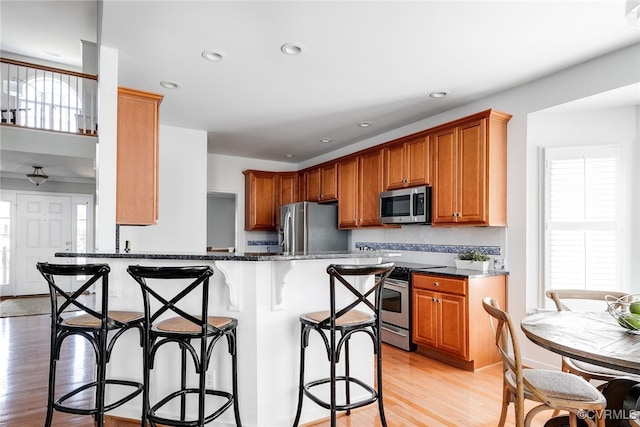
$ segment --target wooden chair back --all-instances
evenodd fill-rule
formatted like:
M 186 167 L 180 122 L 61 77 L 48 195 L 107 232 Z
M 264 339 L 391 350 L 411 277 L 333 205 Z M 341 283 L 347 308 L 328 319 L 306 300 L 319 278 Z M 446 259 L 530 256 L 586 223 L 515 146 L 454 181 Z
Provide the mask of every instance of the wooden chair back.
M 571 308 L 566 305 L 563 300 L 600 301 L 604 302 L 607 295 L 617 298 L 621 298 L 630 295 L 624 292 L 592 290 L 560 289 L 555 289 L 546 291 L 546 296 L 554 302 L 558 311 L 571 311 Z

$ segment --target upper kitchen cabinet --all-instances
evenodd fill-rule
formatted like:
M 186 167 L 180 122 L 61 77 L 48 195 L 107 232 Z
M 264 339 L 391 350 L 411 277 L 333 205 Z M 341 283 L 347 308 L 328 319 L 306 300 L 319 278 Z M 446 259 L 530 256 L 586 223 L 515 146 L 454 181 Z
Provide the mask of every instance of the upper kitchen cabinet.
M 279 208 L 278 199 L 278 192 L 277 188 L 279 181 L 278 173 L 263 171 L 251 170 L 247 170 L 242 173 L 245 175 L 245 230 L 276 230 L 276 213 Z
M 430 184 L 429 172 L 429 140 L 427 136 L 422 136 L 400 143 L 391 145 L 384 149 L 384 185 L 385 191 L 396 189 Z
M 286 172 L 284 173 L 277 173 L 278 177 L 279 203 L 280 206 L 296 202 L 298 201 L 298 172 Z
M 433 187 L 433 226 L 471 225 L 476 226 L 507 226 L 506 216 L 507 124 L 512 115 L 492 110 L 488 110 L 441 126 L 430 132 L 431 146 Z
M 243 172 L 245 176 L 245 230 L 277 230 L 279 226 L 279 218 L 280 206 L 298 201 L 298 172 L 275 172 L 252 170 L 247 170 Z
M 329 201 L 337 201 L 337 163 L 335 162 L 310 169 L 304 172 L 305 196 L 305 201 L 327 202 Z
M 347 157 L 338 163 L 338 227 L 342 229 L 365 227 L 381 227 L 379 211 L 379 195 L 382 190 L 382 170 L 383 156 L 381 150 L 376 150 L 356 156 Z
M 159 123 L 159 106 L 164 96 L 158 94 L 121 87 L 118 90 L 117 136 L 116 195 L 116 223 L 120 225 L 147 225 L 156 224 L 158 217 L 158 145 Z

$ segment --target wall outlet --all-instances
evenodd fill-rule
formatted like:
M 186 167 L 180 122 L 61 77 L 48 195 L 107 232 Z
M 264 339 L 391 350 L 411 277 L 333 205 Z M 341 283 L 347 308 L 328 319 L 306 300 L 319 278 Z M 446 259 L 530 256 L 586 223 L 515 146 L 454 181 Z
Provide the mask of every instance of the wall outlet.
M 210 388 L 213 388 L 215 384 L 215 376 L 213 371 L 208 371 L 206 374 L 206 386 Z

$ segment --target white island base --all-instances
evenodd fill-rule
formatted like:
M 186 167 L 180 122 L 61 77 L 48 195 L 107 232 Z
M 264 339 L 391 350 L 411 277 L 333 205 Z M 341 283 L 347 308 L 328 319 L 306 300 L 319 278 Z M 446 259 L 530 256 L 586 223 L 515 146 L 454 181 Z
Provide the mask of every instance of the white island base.
M 98 254 L 88 262 L 105 262 L 111 266 L 110 285 L 110 309 L 142 310 L 141 293 L 138 284 L 125 272 L 128 265 L 163 266 L 213 265 L 215 273 L 211 280 L 209 314 L 237 317 L 239 406 L 243 427 L 291 427 L 295 416 L 299 376 L 300 333 L 299 316 L 305 312 L 329 309 L 329 279 L 326 269 L 329 264 L 370 264 L 382 261 L 372 254 L 368 257 L 329 259 L 278 260 L 260 261 L 206 260 L 111 258 L 101 259 Z M 109 366 L 108 376 L 141 380 L 142 376 L 142 357 L 137 334 L 131 331 L 121 337 L 115 348 Z M 179 353 L 177 347 L 162 349 L 152 374 L 152 396 L 164 395 L 168 385 L 179 380 Z M 374 380 L 374 357 L 370 338 L 364 334 L 353 336 L 351 347 L 352 373 L 371 385 Z M 312 333 L 307 355 L 305 381 L 329 376 L 329 367 L 326 352 L 320 338 Z M 208 374 L 215 387 L 231 389 L 230 368 L 231 362 L 225 342 L 218 342 Z M 328 417 L 330 413 L 305 397 L 301 420 L 301 424 Z M 138 397 L 107 415 L 133 420 L 140 419 L 141 398 Z M 209 425 L 235 426 L 232 409 Z M 194 311 L 198 312 L 199 302 L 194 301 Z M 345 293 L 338 298 L 348 298 Z

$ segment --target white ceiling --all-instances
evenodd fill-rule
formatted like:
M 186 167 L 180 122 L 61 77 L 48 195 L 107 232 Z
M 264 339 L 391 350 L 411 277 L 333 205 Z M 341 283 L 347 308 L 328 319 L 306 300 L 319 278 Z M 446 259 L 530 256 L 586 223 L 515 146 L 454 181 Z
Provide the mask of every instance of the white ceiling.
M 208 131 L 209 152 L 297 163 L 520 84 L 640 41 L 640 28 L 627 25 L 624 15 L 624 0 L 398 1 L 138 1 L 104 0 L 100 44 L 119 50 L 119 85 L 165 94 L 160 110 L 162 124 Z M 1 50 L 75 66 L 80 64 L 80 39 L 97 42 L 95 1 L 16 1 L 0 0 Z M 305 48 L 299 56 L 285 56 L 279 49 L 286 42 L 301 43 Z M 216 63 L 203 60 L 201 52 L 208 49 L 222 51 L 225 60 Z M 617 97 L 615 103 L 637 104 L 639 96 L 633 93 Z M 158 85 L 163 79 L 180 83 L 179 89 L 167 90 Z M 431 91 L 449 91 L 448 97 L 437 99 L 428 97 Z M 356 125 L 364 121 L 372 122 L 372 127 L 362 128 Z M 331 143 L 320 143 L 324 137 L 333 139 Z

